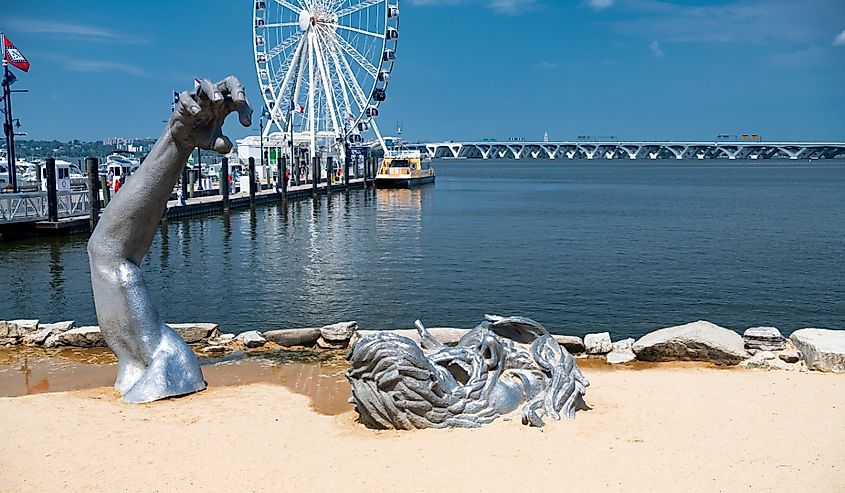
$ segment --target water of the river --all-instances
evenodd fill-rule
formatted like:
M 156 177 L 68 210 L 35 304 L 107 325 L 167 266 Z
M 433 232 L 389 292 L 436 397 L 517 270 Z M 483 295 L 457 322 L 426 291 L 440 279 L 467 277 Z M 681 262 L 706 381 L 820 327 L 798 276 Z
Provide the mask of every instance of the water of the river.
M 845 162 L 731 161 L 636 162 L 436 161 L 437 185 L 424 189 L 351 193 L 317 201 L 259 207 L 253 215 L 248 210 L 169 223 L 162 228 L 143 264 L 148 284 L 166 322 L 212 321 L 228 331 L 321 325 L 351 319 L 366 328 L 410 327 L 417 317 L 430 326 L 473 326 L 485 313 L 526 315 L 542 322 L 554 332 L 573 334 L 609 330 L 616 339 L 703 318 L 739 331 L 754 325 L 775 325 L 786 333 L 801 327 L 845 328 Z M 38 318 L 43 321 L 76 320 L 78 324 L 96 324 L 84 237 L 0 242 L 0 319 Z

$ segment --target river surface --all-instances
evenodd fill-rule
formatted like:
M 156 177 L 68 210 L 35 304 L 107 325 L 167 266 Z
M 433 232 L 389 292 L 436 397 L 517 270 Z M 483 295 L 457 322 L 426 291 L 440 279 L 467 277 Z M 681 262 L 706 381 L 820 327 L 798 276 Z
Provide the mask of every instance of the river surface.
M 417 190 L 369 191 L 292 203 L 172 222 L 163 226 L 142 266 L 161 315 L 168 322 L 207 321 L 219 323 L 225 332 L 311 326 L 356 319 L 363 328 L 411 327 L 417 317 L 429 326 L 472 327 L 485 313 L 526 315 L 543 323 L 553 332 L 579 335 L 608 330 L 614 338 L 636 337 L 654 329 L 704 319 L 740 331 L 754 325 L 774 325 L 786 333 L 805 327 L 845 328 L 845 161 L 711 161 L 437 161 L 437 185 Z M 43 321 L 76 320 L 78 325 L 96 324 L 84 236 L 0 243 L 0 319 L 38 318 Z

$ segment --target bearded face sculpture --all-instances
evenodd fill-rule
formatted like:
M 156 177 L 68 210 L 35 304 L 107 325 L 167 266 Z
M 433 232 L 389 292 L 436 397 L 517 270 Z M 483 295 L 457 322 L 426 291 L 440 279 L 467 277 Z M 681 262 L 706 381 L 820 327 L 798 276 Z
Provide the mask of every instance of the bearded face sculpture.
M 347 356 L 351 366 L 346 375 L 352 386 L 352 399 L 362 423 L 371 428 L 408 430 L 418 428 L 478 427 L 521 409 L 522 423 L 542 428 L 544 415 L 559 420 L 561 415 L 574 417 L 589 384 L 572 357 L 540 323 L 521 317 L 502 317 L 486 315 L 485 320 L 465 335 L 455 347 L 447 347 L 431 335 L 419 321 L 415 323 L 421 340 L 420 345 L 408 338 L 385 332 L 364 337 L 353 345 Z

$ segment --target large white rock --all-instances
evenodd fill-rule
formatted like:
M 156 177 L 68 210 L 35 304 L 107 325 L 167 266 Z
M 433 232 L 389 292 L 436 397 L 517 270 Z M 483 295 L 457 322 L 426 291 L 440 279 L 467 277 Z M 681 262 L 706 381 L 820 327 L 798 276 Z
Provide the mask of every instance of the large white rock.
M 0 321 L 0 339 L 14 339 L 22 337 L 28 333 L 38 331 L 39 320 L 12 320 L 10 321 Z
M 575 336 L 557 335 L 553 335 L 554 339 L 571 354 L 580 354 L 585 352 L 585 345 L 582 338 Z
M 612 348 L 612 343 L 610 335 L 607 331 L 602 333 L 592 334 L 585 335 L 584 340 L 585 349 L 588 354 L 595 355 L 602 355 L 611 352 Z
M 698 321 L 692 323 L 658 330 L 645 335 L 634 343 L 633 350 L 638 359 L 645 361 L 666 361 L 681 360 L 704 361 L 712 362 L 721 365 L 734 365 L 739 363 L 750 355 L 745 349 L 742 337 L 735 332 L 706 321 Z
M 777 328 L 773 327 L 753 327 L 746 330 L 743 335 L 743 338 L 746 348 L 768 351 L 779 351 L 785 349 L 786 345 L 786 340 Z
M 240 342 L 249 348 L 255 348 L 263 346 L 267 341 L 258 331 L 252 330 L 240 334 L 234 339 L 239 342 Z
M 790 338 L 802 355 L 809 369 L 818 371 L 840 373 L 845 372 L 845 331 L 813 328 L 807 328 L 795 331 Z
M 186 343 L 191 344 L 202 342 L 215 337 L 219 336 L 219 328 L 218 324 L 210 323 L 186 323 L 184 324 L 167 324 L 184 339 Z
M 40 329 L 50 329 L 50 335 L 57 335 L 61 333 L 69 330 L 73 328 L 75 324 L 75 321 L 64 321 L 60 322 L 45 324 L 40 324 Z
M 348 322 L 342 322 L 330 325 L 324 326 L 320 328 L 321 337 L 326 341 L 330 343 L 347 343 L 352 337 L 358 329 L 358 324 L 354 321 L 350 321 Z
M 636 341 L 632 338 L 622 340 L 613 343 L 611 352 L 607 354 L 606 359 L 609 364 L 621 364 L 631 362 L 637 358 L 632 349 L 633 343 Z
M 54 339 L 55 343 L 50 346 L 89 347 L 107 347 L 99 327 L 97 326 L 87 326 L 72 329 L 50 337 L 50 339 Z
M 32 345 L 43 345 L 46 340 L 52 333 L 52 329 L 43 327 L 37 331 L 28 333 L 23 336 L 22 340 L 23 344 Z

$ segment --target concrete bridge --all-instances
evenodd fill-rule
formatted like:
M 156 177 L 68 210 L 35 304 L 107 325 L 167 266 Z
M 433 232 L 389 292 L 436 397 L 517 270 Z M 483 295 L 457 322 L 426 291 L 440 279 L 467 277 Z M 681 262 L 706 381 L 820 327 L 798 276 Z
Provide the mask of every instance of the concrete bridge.
M 494 159 L 585 159 L 589 160 L 598 159 L 731 159 L 831 159 L 837 157 L 845 157 L 845 142 L 778 142 L 744 141 L 687 142 L 675 141 L 643 141 L 617 142 L 605 141 L 537 142 L 514 141 L 502 142 L 449 142 L 407 144 L 405 147 L 423 152 L 437 158 Z

